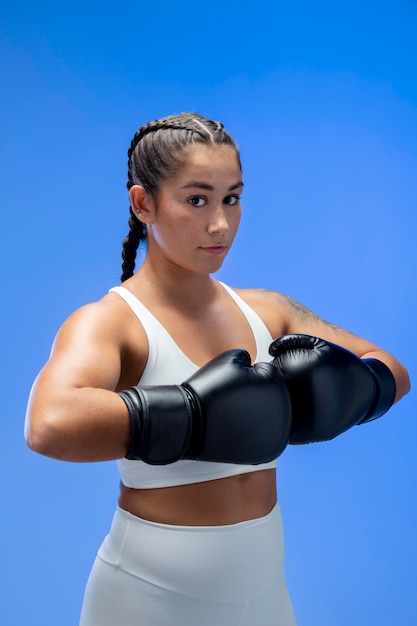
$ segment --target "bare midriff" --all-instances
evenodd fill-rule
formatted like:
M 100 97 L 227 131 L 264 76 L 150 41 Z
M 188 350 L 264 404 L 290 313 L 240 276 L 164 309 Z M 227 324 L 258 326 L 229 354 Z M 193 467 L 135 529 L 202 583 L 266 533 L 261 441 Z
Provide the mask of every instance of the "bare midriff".
M 149 489 L 130 489 L 121 484 L 120 488 L 119 507 L 143 519 L 164 524 L 187 526 L 216 526 L 232 524 L 265 516 L 271 511 L 276 503 L 276 473 L 274 469 L 268 469 L 206 482 L 165 488 Z

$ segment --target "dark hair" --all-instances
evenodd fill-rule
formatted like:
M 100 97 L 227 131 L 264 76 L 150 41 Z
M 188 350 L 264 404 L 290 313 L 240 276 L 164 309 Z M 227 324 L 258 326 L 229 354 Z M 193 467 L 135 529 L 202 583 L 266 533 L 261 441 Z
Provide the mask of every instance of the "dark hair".
M 199 143 L 209 145 L 229 145 L 235 150 L 239 165 L 241 167 L 239 150 L 231 135 L 224 129 L 223 123 L 210 120 L 198 114 L 185 112 L 178 115 L 173 115 L 149 122 L 143 126 L 135 133 L 128 151 L 128 178 L 127 187 L 129 191 L 133 185 L 142 185 L 148 194 L 156 198 L 161 184 L 165 179 L 177 175 L 184 161 L 179 156 L 183 150 L 193 144 Z M 123 260 L 121 282 L 125 281 L 133 275 L 137 250 L 141 241 L 147 241 L 146 226 L 136 217 L 130 205 L 129 209 L 130 215 L 128 222 L 130 231 L 123 242 L 122 256 Z

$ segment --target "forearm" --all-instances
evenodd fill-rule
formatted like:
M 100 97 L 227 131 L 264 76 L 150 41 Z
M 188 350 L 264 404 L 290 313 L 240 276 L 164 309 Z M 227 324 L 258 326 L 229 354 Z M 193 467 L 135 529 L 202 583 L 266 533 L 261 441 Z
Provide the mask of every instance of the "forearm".
M 361 355 L 362 359 L 374 358 L 379 360 L 385 364 L 390 370 L 394 377 L 396 385 L 396 394 L 394 400 L 394 404 L 410 391 L 410 382 L 408 373 L 405 367 L 395 358 L 389 353 L 379 349 L 374 350 L 371 350 Z
M 376 345 L 340 327 L 325 321 L 300 303 L 287 296 L 271 293 L 265 297 L 265 304 L 258 304 L 261 317 L 266 321 L 273 337 L 277 337 L 283 334 L 297 334 L 301 333 L 317 337 L 341 346 L 362 358 L 375 358 L 387 365 L 394 377 L 396 385 L 396 393 L 394 401 L 395 403 L 410 391 L 410 382 L 406 368 L 390 353 Z M 278 325 L 275 320 L 279 320 Z
M 153 464 L 167 464 L 182 459 L 247 464 L 265 463 L 279 456 L 287 445 L 291 423 L 290 400 L 286 386 L 278 371 L 272 364 L 262 363 L 251 365 L 250 355 L 244 350 L 230 350 L 217 356 L 179 385 L 135 386 L 117 393 L 103 388 L 54 385 L 53 376 L 40 376 L 35 384 L 28 407 L 26 437 L 29 446 L 41 454 L 66 461 L 99 461 L 125 457 Z
M 25 436 L 27 444 L 32 450 L 49 457 L 67 461 L 86 462 L 110 460 L 125 457 L 130 444 L 131 430 L 129 415 L 125 404 L 118 394 L 108 390 L 85 387 L 61 391 L 58 397 L 48 392 L 47 401 L 43 401 L 43 393 L 32 393 L 27 410 L 25 429 Z

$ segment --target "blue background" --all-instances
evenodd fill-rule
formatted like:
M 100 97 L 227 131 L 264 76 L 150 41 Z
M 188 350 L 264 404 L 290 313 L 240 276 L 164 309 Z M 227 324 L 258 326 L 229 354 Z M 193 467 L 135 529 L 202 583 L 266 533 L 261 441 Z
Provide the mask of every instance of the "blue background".
M 119 280 L 121 242 L 127 231 L 126 150 L 138 125 L 162 115 L 190 109 L 223 121 L 241 146 L 244 169 L 243 223 L 234 247 L 218 277 L 236 287 L 265 287 L 289 294 L 325 318 L 393 351 L 415 377 L 417 114 L 417 6 L 413 0 L 377 1 L 219 2 L 78 2 L 55 4 L 38 2 L 3 2 L 0 12 L 1 113 L 1 324 L 2 405 L 0 427 L 2 556 L 0 562 L 0 623 L 9 626 L 76 626 L 85 583 L 98 547 L 109 527 L 117 498 L 118 478 L 115 463 L 71 464 L 44 458 L 26 448 L 22 437 L 25 406 L 32 381 L 44 363 L 58 327 L 75 308 L 102 295 Z M 417 625 L 415 408 L 413 392 L 382 419 L 349 432 L 331 443 L 288 448 L 279 462 L 278 485 L 285 527 L 287 579 L 300 626 Z

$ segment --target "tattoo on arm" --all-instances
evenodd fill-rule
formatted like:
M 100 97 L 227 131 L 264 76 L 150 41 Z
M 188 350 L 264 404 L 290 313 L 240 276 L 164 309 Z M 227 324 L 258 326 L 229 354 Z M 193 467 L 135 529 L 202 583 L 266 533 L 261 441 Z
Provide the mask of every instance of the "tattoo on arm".
M 294 313 L 300 320 L 305 322 L 309 321 L 315 323 L 313 322 L 323 323 L 330 327 L 333 330 L 337 332 L 342 331 L 340 327 L 324 320 L 317 315 L 302 304 L 291 297 L 272 290 L 265 289 L 264 291 L 274 294 L 278 301 L 282 303 L 283 301 L 290 306 Z

